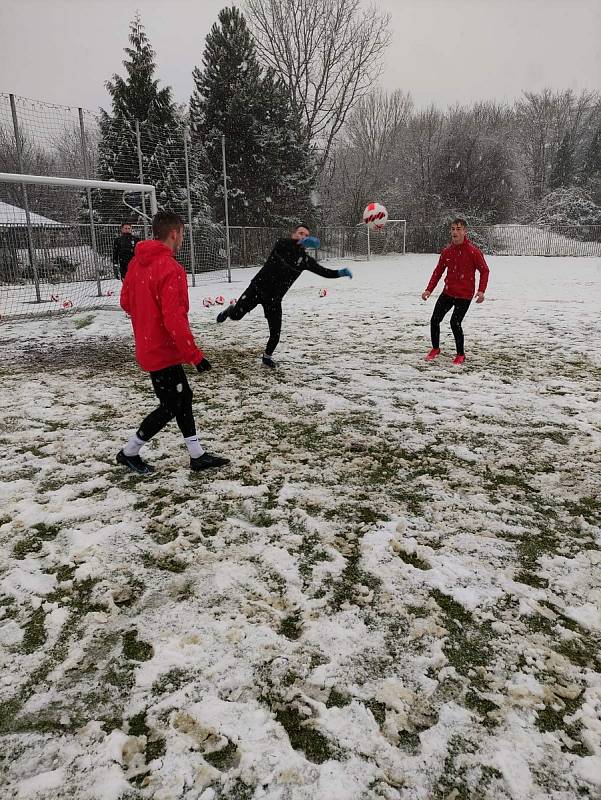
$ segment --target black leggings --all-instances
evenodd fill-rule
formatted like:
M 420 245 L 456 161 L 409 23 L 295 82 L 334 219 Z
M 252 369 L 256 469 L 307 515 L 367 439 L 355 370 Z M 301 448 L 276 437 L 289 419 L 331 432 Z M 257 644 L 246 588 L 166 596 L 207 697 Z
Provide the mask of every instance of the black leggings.
M 450 322 L 450 326 L 455 339 L 457 354 L 464 355 L 464 337 L 461 323 L 470 305 L 471 300 L 451 297 L 443 292 L 439 297 L 434 308 L 430 323 L 431 333 L 432 347 L 438 350 L 440 342 L 440 324 L 445 316 L 452 307 L 454 309 Z
M 235 305 L 230 308 L 229 315 L 232 320 L 239 320 L 252 310 L 259 304 L 263 306 L 264 314 L 268 323 L 270 335 L 265 350 L 266 355 L 271 356 L 279 343 L 282 324 L 282 311 L 281 300 L 265 300 L 252 284 L 241 296 Z
M 150 376 L 155 393 L 160 402 L 159 406 L 147 416 L 141 424 L 137 433 L 138 437 L 144 441 L 148 441 L 167 425 L 171 420 L 175 418 L 182 434 L 186 438 L 196 435 L 196 430 L 192 406 L 192 399 L 193 395 L 187 380 L 183 367 L 179 364 L 157 371 L 151 372 Z

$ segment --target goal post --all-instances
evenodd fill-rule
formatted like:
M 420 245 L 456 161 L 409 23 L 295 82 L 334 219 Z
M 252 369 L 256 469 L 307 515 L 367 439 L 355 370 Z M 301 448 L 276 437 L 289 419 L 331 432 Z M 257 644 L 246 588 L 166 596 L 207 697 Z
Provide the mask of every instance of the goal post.
M 406 255 L 406 243 L 407 223 L 405 219 L 389 219 L 381 230 L 373 229 L 363 222 L 356 226 L 356 233 L 355 256 L 357 260 L 369 260 L 373 257 L 395 254 Z
M 97 298 L 118 293 L 116 285 L 103 295 L 102 280 L 115 278 L 112 262 L 112 243 L 119 230 L 115 222 L 102 224 L 108 209 L 110 213 L 109 219 L 122 219 L 126 210 L 138 212 L 135 207 L 126 202 L 126 198 L 135 195 L 147 198 L 152 216 L 158 210 L 155 186 L 151 184 L 0 172 L 0 317 L 27 316 L 34 312 L 31 305 L 57 302 L 56 297 L 64 291 L 68 294 L 62 304 L 63 308 L 90 307 L 90 283 L 95 281 Z

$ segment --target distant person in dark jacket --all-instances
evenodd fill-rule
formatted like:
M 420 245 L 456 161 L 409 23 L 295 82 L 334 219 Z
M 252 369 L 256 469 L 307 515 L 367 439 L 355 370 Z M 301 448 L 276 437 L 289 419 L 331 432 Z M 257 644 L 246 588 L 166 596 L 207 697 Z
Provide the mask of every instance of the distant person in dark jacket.
M 121 234 L 115 238 L 113 248 L 113 262 L 115 273 L 115 277 L 119 277 L 124 281 L 128 266 L 133 257 L 136 244 L 141 241 L 140 238 L 135 236 L 132 232 L 132 227 L 130 223 L 124 222 L 121 226 Z
M 319 240 L 311 236 L 308 227 L 304 225 L 298 225 L 292 230 L 290 238 L 278 240 L 265 263 L 235 304 L 224 309 L 217 317 L 217 322 L 224 322 L 228 317 L 233 320 L 240 320 L 258 305 L 262 305 L 268 323 L 270 335 L 262 359 L 263 365 L 274 369 L 277 365 L 272 356 L 279 342 L 282 322 L 282 299 L 305 269 L 324 278 L 352 277 L 352 272 L 346 268 L 334 270 L 322 266 L 306 252 L 306 248 L 318 248 Z

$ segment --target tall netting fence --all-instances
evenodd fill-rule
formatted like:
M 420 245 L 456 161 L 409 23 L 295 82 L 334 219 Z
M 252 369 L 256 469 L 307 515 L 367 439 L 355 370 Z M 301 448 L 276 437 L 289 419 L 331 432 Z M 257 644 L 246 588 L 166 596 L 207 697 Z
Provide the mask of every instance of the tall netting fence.
M 601 256 L 601 225 L 544 225 L 506 224 L 473 226 L 469 231 L 469 237 L 488 255 L 526 256 L 548 256 L 571 257 Z M 407 252 L 430 253 L 440 252 L 449 242 L 448 226 L 420 225 L 410 225 L 407 229 Z
M 184 243 L 178 257 L 194 284 L 200 272 L 222 279 L 235 267 L 257 266 L 265 260 L 275 240 L 289 231 L 271 227 L 225 227 L 210 220 L 202 157 L 189 138 L 184 114 L 168 127 L 130 119 L 115 119 L 105 114 L 0 93 L 0 173 L 128 184 L 127 190 L 51 185 L 43 181 L 27 185 L 0 179 L 0 319 L 114 304 L 120 288 L 119 273 L 113 259 L 113 247 L 123 221 L 131 222 L 134 235 L 143 238 L 151 237 L 149 195 L 138 186 L 152 185 L 158 206 L 178 212 L 186 224 Z M 321 225 L 317 231 L 322 241 L 319 258 L 362 259 L 413 252 L 439 252 L 448 242 L 447 226 L 422 226 L 391 220 L 381 232 L 367 231 L 366 226 Z M 502 255 L 601 256 L 601 226 L 504 225 L 476 226 L 469 234 L 486 253 Z

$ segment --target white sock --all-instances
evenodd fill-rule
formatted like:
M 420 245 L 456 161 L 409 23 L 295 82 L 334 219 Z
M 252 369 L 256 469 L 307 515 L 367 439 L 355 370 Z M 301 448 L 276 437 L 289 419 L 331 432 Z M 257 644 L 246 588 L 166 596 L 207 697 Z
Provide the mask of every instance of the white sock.
M 201 456 L 206 452 L 200 443 L 197 435 L 189 437 L 185 437 L 184 440 L 188 449 L 189 454 L 191 458 L 197 458 Z
M 129 457 L 136 456 L 138 455 L 142 447 L 146 442 L 138 437 L 135 433 L 129 440 L 123 449 L 124 454 Z

